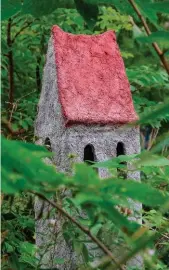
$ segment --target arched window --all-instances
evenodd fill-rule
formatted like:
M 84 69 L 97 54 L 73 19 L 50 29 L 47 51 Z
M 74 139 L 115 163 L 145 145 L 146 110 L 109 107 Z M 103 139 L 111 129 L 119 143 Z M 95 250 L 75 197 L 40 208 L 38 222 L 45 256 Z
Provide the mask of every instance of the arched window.
M 116 149 L 116 155 L 117 157 L 121 155 L 125 155 L 125 148 L 123 143 L 122 142 L 118 142 Z M 126 173 L 122 168 L 119 168 L 117 169 L 118 177 L 121 177 L 125 179 L 127 178 L 127 174 Z M 121 162 L 120 164 L 126 165 L 126 162 Z
M 126 155 L 125 154 L 124 144 L 122 142 L 118 142 L 116 150 L 116 156 L 122 155 Z
M 84 163 L 85 161 L 88 165 L 92 165 L 94 161 L 96 161 L 95 157 L 95 153 L 94 146 L 90 144 L 89 144 L 85 146 L 84 151 L 84 159 L 83 157 Z
M 52 152 L 51 145 L 51 143 L 49 138 L 48 136 L 45 140 L 45 146 L 47 149 L 47 150 Z

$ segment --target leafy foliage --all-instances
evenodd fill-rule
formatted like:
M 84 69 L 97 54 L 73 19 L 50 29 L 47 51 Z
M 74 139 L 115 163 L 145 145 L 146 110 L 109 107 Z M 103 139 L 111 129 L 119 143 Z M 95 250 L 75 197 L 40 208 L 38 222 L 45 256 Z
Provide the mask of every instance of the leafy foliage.
M 86 230 L 96 237 L 113 252 L 118 246 L 124 255 L 120 264 L 124 263 L 142 249 L 146 269 L 163 270 L 168 268 L 169 233 L 168 226 L 169 183 L 168 136 L 169 106 L 168 98 L 169 88 L 169 78 L 156 53 L 151 45 L 152 42 L 157 42 L 168 62 L 168 19 L 169 1 L 134 0 L 135 4 L 147 21 L 152 33 L 147 37 L 141 22 L 129 1 L 103 0 L 50 1 L 28 0 L 20 1 L 2 0 L 2 142 L 2 269 L 39 269 L 41 262 L 36 256 L 34 217 L 33 206 L 34 202 L 32 192 L 37 192 L 48 199 L 52 196 L 57 196 L 57 201 L 61 202 L 62 208 L 73 217 L 75 216 L 78 223 L 85 226 Z M 141 134 L 142 152 L 138 155 L 116 157 L 111 160 L 89 166 L 85 164 L 76 164 L 74 168 L 75 172 L 73 176 L 58 172 L 53 165 L 48 165 L 43 161 L 54 156 L 43 147 L 34 144 L 36 139 L 33 134 L 33 125 L 42 82 L 42 73 L 50 31 L 52 24 L 57 24 L 65 31 L 73 33 L 96 34 L 109 30 L 115 30 L 121 53 L 124 59 L 133 97 L 135 107 L 140 117 Z M 87 247 L 93 241 L 84 236 L 84 232 L 71 221 L 63 216 L 64 221 L 63 230 L 65 241 L 71 242 L 78 256 L 83 256 L 82 264 L 78 269 L 93 269 L 94 257 Z M 143 204 L 143 224 L 132 220 L 133 214 L 139 218 L 139 214 L 133 206 L 133 200 Z M 131 180 L 122 179 L 125 174 L 141 171 L 142 182 L 138 183 Z M 110 171 L 110 177 L 102 181 L 94 169 L 102 167 Z M 96 269 L 111 269 L 110 260 L 106 261 L 104 256 Z M 68 198 L 62 195 L 67 189 L 72 191 L 72 197 Z M 57 264 L 62 265 L 65 258 L 56 258 Z M 117 174 L 120 169 L 124 174 Z M 56 210 L 52 208 L 50 215 Z M 86 215 L 80 215 L 84 210 Z M 126 164 L 130 164 L 130 168 Z

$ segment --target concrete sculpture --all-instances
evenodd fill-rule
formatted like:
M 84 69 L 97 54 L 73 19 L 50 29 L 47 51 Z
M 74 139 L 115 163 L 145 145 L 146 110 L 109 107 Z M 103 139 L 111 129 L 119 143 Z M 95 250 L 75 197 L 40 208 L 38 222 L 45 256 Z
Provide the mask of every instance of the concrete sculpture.
M 57 26 L 53 26 L 50 41 L 49 39 L 48 49 L 44 73 L 42 90 L 38 107 L 38 113 L 35 128 L 35 135 L 38 136 L 41 144 L 45 144 L 46 139 L 50 141 L 52 151 L 57 154 L 53 158 L 58 170 L 67 172 L 71 170 L 69 154 L 75 154 L 77 162 L 83 162 L 88 151 L 95 161 L 102 161 L 110 159 L 119 154 L 132 154 L 140 152 L 139 135 L 139 131 L 138 127 L 124 127 L 124 124 L 137 120 L 137 116 L 133 105 L 129 82 L 127 78 L 123 61 L 116 41 L 116 37 L 114 31 L 109 31 L 99 35 L 74 35 L 63 31 Z M 54 235 L 61 226 L 62 221 L 57 219 L 51 220 L 37 220 L 36 226 L 37 244 L 41 248 L 48 240 L 51 244 L 50 249 L 46 251 L 43 268 L 47 269 L 47 265 L 51 269 L 57 266 L 60 269 L 68 269 L 75 270 L 76 260 L 70 247 L 64 241 L 62 236 L 59 241 L 54 241 Z M 53 262 L 55 257 L 65 257 L 67 262 L 60 267 Z M 99 169 L 99 175 L 103 178 L 109 175 L 107 169 Z M 129 177 L 139 181 L 139 172 L 130 173 Z M 37 201 L 35 208 L 36 218 L 42 202 Z M 50 222 L 57 222 L 54 231 L 50 231 Z M 138 211 L 140 210 L 140 204 L 135 204 L 134 208 Z M 42 237 L 42 232 L 46 235 Z

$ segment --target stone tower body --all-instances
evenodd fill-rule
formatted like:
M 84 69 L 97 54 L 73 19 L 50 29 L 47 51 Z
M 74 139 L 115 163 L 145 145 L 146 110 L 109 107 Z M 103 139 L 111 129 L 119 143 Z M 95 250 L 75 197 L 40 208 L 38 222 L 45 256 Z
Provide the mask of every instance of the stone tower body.
M 74 35 L 63 31 L 57 26 L 54 25 L 49 43 L 44 73 L 42 90 L 38 107 L 38 113 L 35 126 L 35 134 L 39 139 L 41 144 L 45 144 L 46 139 L 50 140 L 51 148 L 55 154 L 54 161 L 59 171 L 69 172 L 71 167 L 69 155 L 73 153 L 76 158 L 76 162 L 83 162 L 86 155 L 93 156 L 94 161 L 104 161 L 116 157 L 117 154 L 132 154 L 140 152 L 139 137 L 139 129 L 136 127 L 128 127 L 124 124 L 137 120 L 137 116 L 134 109 L 129 83 L 127 78 L 123 61 L 116 41 L 116 37 L 114 31 L 109 31 L 99 35 Z M 75 270 L 75 259 L 70 250 L 62 239 L 47 250 L 45 256 L 46 264 L 45 269 L 55 267 L 52 257 L 65 257 L 69 263 L 57 268 Z M 45 242 L 54 240 L 54 232 L 50 232 L 50 225 L 51 220 L 38 220 L 36 225 L 37 243 L 39 247 Z M 99 175 L 103 178 L 109 175 L 106 169 L 99 169 Z M 139 173 L 130 173 L 130 177 L 139 181 Z M 35 208 L 36 215 L 37 217 L 41 202 L 37 201 Z M 57 226 L 56 231 L 60 225 L 60 221 L 56 219 Z M 135 209 L 139 211 L 140 205 L 135 205 Z M 41 237 L 42 231 L 47 236 Z

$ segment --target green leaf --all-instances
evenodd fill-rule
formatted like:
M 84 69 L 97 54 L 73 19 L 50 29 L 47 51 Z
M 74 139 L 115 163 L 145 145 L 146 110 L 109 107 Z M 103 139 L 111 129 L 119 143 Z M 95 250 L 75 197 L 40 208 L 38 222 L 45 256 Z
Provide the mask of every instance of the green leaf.
M 93 165 L 92 166 L 92 167 L 97 168 L 124 168 L 127 166 L 124 164 L 120 164 L 123 162 L 127 162 L 132 160 L 137 157 L 137 154 L 132 154 L 134 155 L 121 155 L 117 157 L 114 157 L 113 159 L 101 162 L 98 162 Z
M 5 248 L 7 253 L 12 253 L 14 251 L 14 247 L 7 242 L 5 244 Z
M 75 167 L 75 174 L 73 179 L 74 183 L 77 183 L 81 185 L 95 185 L 99 183 L 99 179 L 97 174 L 95 170 L 90 166 L 86 165 L 88 164 L 82 163 L 84 164 L 76 164 Z
M 32 244 L 29 242 L 25 241 L 24 243 L 23 241 L 20 247 L 20 250 L 22 250 L 22 252 L 32 255 L 35 255 L 36 247 L 36 245 Z
M 165 56 L 169 56 L 169 51 L 168 49 L 165 53 Z
M 78 256 L 81 255 L 83 247 L 83 243 L 79 242 L 75 240 L 73 242 L 74 251 L 75 249 L 76 253 Z
M 154 12 L 159 12 L 168 14 L 169 12 L 169 1 L 164 1 L 162 2 L 157 2 L 151 3 L 147 3 L 146 7 L 148 7 L 152 12 L 156 11 Z
M 159 104 L 154 111 L 150 111 L 149 113 L 143 113 L 141 116 L 139 122 L 138 120 L 138 124 L 149 123 L 152 121 L 159 119 L 164 119 L 165 116 L 169 117 L 169 100 L 167 99 L 163 104 Z
M 30 254 L 22 252 L 20 258 L 19 257 L 20 266 L 22 262 L 23 263 L 30 264 L 34 269 L 35 265 L 39 264 L 38 263 L 38 260 L 35 256 L 34 254 L 33 256 Z
M 28 129 L 28 125 L 26 121 L 22 120 L 20 120 L 19 123 L 19 125 L 25 129 L 26 131 Z
M 165 31 L 156 31 L 158 32 L 153 32 L 153 33 L 146 37 L 138 37 L 137 40 L 141 42 L 148 43 L 158 42 L 163 43 L 166 45 L 169 45 L 169 32 Z
M 169 145 L 169 133 L 167 132 L 161 136 L 160 137 L 156 145 L 153 147 L 151 152 L 154 153 L 161 151 L 163 149 L 165 148 L 163 147 L 168 147 Z
M 119 211 L 115 208 L 113 203 L 110 201 L 103 200 L 105 201 L 99 201 L 99 206 L 101 207 L 102 211 L 108 214 L 108 218 L 117 226 L 117 228 L 121 229 L 125 234 L 130 235 L 137 230 L 140 226 L 140 225 L 134 222 L 130 222 L 126 217 L 119 213 Z
M 124 198 L 128 197 L 134 200 L 139 201 L 144 204 L 150 206 L 155 206 L 164 205 L 168 200 L 169 202 L 169 196 L 166 194 L 154 188 L 153 188 L 149 185 L 132 180 L 129 180 L 125 179 L 125 181 L 120 179 L 108 179 L 106 184 L 105 182 L 106 188 L 110 187 L 109 188 L 109 192 L 110 191 L 115 195 L 123 196 Z
M 61 173 L 57 173 L 55 167 L 44 164 L 43 158 L 52 156 L 52 153 L 48 152 L 45 148 L 40 146 L 16 141 L 9 141 L 2 137 L 2 177 L 3 179 L 2 184 L 2 188 L 3 192 L 8 193 L 15 193 L 15 192 L 27 189 L 32 189 L 33 186 L 37 190 L 43 190 L 43 186 L 44 185 L 55 183 L 55 186 L 63 180 L 64 175 Z
M 88 262 L 89 260 L 89 253 L 87 248 L 85 244 L 83 242 L 82 251 L 83 257 L 85 260 L 85 262 Z
M 138 229 L 139 230 L 135 233 L 136 237 L 136 240 L 132 242 L 132 244 L 133 248 L 126 254 L 128 255 L 124 255 L 121 260 L 120 259 L 119 265 L 123 265 L 124 264 L 131 258 L 139 252 L 139 251 L 144 249 L 144 248 L 149 246 L 152 245 L 153 242 L 157 236 L 156 237 L 154 233 L 151 237 L 147 234 L 146 230 L 144 233 L 144 227 L 142 227 Z M 137 234 L 141 234 L 141 237 L 137 237 Z
M 144 17 L 147 18 L 158 28 L 158 26 L 157 22 L 158 18 L 156 12 L 157 14 L 156 10 L 152 9 L 149 5 L 150 2 L 146 0 L 136 0 L 136 3 L 139 9 L 139 10 Z
M 158 167 L 169 166 L 169 159 L 164 157 L 164 156 L 153 155 L 150 153 L 144 152 L 146 153 L 144 153 L 140 156 L 140 160 L 135 163 L 135 165 L 140 166 L 146 166 L 144 167 L 151 166 Z
M 143 65 L 138 67 L 137 65 L 136 65 L 131 68 L 127 68 L 127 75 L 131 84 L 137 85 L 140 89 L 140 87 L 145 87 L 150 89 L 153 87 L 157 88 L 164 87 L 162 88 L 166 87 L 168 90 L 169 84 L 169 79 L 167 74 L 164 70 L 160 69 L 158 70 L 151 66 Z M 153 102 L 151 101 L 139 94 L 140 95 L 134 95 L 133 97 L 134 99 L 139 98 L 139 100 L 143 100 L 145 105 L 156 105 L 156 102 Z
M 112 221 L 115 225 L 116 226 L 124 232 L 128 234 L 132 234 L 139 226 L 137 223 L 131 222 L 124 216 L 121 214 L 119 212 L 115 207 L 116 203 L 112 200 L 107 200 L 109 199 L 105 198 L 105 191 L 102 199 L 101 194 L 98 193 L 98 195 L 90 193 L 87 189 L 86 194 L 82 193 L 76 196 L 76 199 L 73 200 L 75 200 L 80 204 L 84 205 L 89 203 L 98 208 L 98 206 L 101 210 L 103 214 L 104 213 L 108 219 Z
M 96 236 L 101 228 L 102 228 L 103 225 L 100 223 L 98 223 L 94 225 L 90 230 L 93 236 L 94 234 Z

